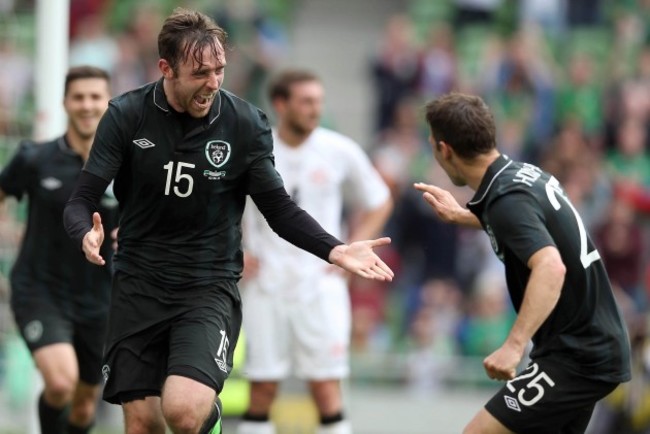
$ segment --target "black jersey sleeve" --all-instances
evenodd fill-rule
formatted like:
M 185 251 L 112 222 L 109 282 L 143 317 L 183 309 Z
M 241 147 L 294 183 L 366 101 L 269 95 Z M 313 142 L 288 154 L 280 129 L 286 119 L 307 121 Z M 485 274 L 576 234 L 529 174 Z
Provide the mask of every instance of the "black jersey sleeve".
M 277 188 L 266 192 L 256 193 L 251 195 L 254 202 L 267 221 L 269 225 L 279 236 L 298 247 L 309 252 L 322 259 L 329 262 L 328 257 L 333 248 L 344 243 L 325 231 L 318 222 L 292 200 L 284 188 Z
M 546 226 L 542 208 L 535 200 L 532 195 L 521 192 L 514 192 L 503 195 L 491 204 L 488 210 L 488 218 L 490 227 L 496 239 L 515 254 L 519 260 L 526 264 L 532 255 L 543 247 L 556 245 Z
M 79 247 L 81 247 L 82 241 L 86 233 L 92 229 L 92 215 L 97 209 L 97 205 L 110 182 L 103 179 L 84 170 L 81 173 L 75 189 L 65 207 L 63 216 L 64 226 L 68 234 Z
M 246 190 L 250 195 L 266 191 L 274 190 L 284 186 L 283 180 L 275 168 L 273 152 L 273 140 L 271 131 L 266 114 L 258 109 L 255 113 L 251 127 L 252 134 L 251 139 L 252 146 L 249 154 L 250 162 L 248 168 Z
M 122 163 L 125 138 L 123 132 L 128 129 L 128 125 L 124 125 L 132 120 L 122 115 L 116 103 L 111 102 L 107 110 L 100 121 L 97 130 L 88 160 L 85 165 L 84 170 L 101 178 L 109 182 L 115 177 Z
M 15 197 L 19 201 L 28 188 L 28 183 L 32 176 L 29 162 L 34 158 L 37 151 L 37 145 L 32 142 L 25 141 L 20 143 L 17 151 L 13 157 L 0 173 L 0 188 L 6 195 Z

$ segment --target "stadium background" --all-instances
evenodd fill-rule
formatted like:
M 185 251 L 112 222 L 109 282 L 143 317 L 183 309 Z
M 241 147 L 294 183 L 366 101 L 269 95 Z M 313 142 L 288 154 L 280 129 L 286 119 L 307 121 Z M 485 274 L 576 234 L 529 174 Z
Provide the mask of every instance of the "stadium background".
M 492 105 L 497 121 L 501 151 L 540 165 L 560 178 L 594 235 L 630 325 L 636 355 L 633 386 L 622 389 L 597 411 L 590 433 L 647 433 L 650 420 L 646 341 L 650 195 L 650 2 L 646 0 L 203 0 L 190 1 L 70 0 L 70 64 L 91 63 L 112 72 L 114 94 L 157 78 L 155 39 L 162 19 L 177 5 L 195 7 L 214 16 L 229 32 L 231 46 L 225 87 L 268 109 L 263 90 L 268 75 L 286 65 L 310 67 L 322 77 L 328 94 L 324 123 L 360 141 L 390 186 L 398 206 L 385 231 L 395 240 L 392 247 L 381 252 L 397 272 L 398 279 L 388 286 L 354 280 L 351 291 L 354 312 L 352 374 L 345 391 L 356 433 L 456 434 L 497 386 L 485 379 L 480 360 L 500 344 L 513 319 L 503 282 L 501 265 L 492 257 L 486 236 L 439 224 L 409 187 L 413 180 L 424 180 L 452 188 L 432 164 L 420 109 L 424 101 L 452 89 L 478 93 Z M 0 166 L 4 165 L 21 138 L 36 137 L 35 53 L 37 37 L 36 0 L 0 0 Z M 39 386 L 28 354 L 16 334 L 8 307 L 9 288 L 7 278 L 21 235 L 26 205 L 9 201 L 0 207 L 0 434 L 36 432 L 33 401 Z M 274 413 L 283 434 L 309 432 L 315 417 L 299 383 L 289 380 Z M 96 432 L 121 432 L 121 419 L 118 407 L 102 405 Z M 236 396 L 244 385 L 234 377 L 228 406 L 235 414 L 241 403 Z M 459 190 L 457 196 L 468 198 L 469 191 Z

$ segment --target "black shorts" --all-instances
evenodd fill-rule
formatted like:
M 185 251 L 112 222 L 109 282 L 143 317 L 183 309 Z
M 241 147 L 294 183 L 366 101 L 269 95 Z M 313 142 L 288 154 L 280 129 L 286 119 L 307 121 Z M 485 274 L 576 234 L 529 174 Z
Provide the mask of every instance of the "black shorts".
M 570 371 L 560 362 L 546 358 L 532 361 L 528 367 L 496 393 L 485 406 L 486 410 L 510 430 L 516 433 L 535 434 L 576 434 L 585 432 L 596 403 L 615 389 L 618 384 L 591 379 Z
M 60 343 L 68 343 L 73 346 L 78 362 L 80 380 L 91 385 L 101 384 L 101 366 L 104 341 L 107 325 L 107 315 L 82 322 L 73 320 L 60 309 L 58 305 L 44 292 L 40 296 L 13 298 L 11 305 L 15 320 L 22 337 L 31 353 L 45 346 Z
M 105 382 L 103 399 L 108 402 L 118 404 L 150 396 L 160 396 L 162 387 L 167 376 L 178 375 L 193 379 L 220 392 L 233 367 L 233 355 L 241 327 L 241 305 L 235 281 L 221 281 L 210 286 L 185 289 L 182 297 L 172 301 L 150 296 L 153 285 L 138 278 L 118 272 L 114 278 L 107 347 L 102 370 Z

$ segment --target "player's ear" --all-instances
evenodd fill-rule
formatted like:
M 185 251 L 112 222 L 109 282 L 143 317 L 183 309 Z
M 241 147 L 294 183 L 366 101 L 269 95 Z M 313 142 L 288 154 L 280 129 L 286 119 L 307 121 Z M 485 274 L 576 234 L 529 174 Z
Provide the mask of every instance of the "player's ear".
M 167 60 L 160 58 L 158 64 L 159 68 L 162 74 L 165 79 L 170 79 L 174 77 L 174 73 L 173 69 Z
M 284 113 L 286 105 L 286 99 L 280 97 L 276 97 L 272 99 L 271 103 L 273 108 L 276 113 L 280 115 Z
M 440 153 L 444 159 L 450 159 L 453 152 L 453 149 L 444 141 L 441 140 L 436 143 L 436 145 L 438 148 Z

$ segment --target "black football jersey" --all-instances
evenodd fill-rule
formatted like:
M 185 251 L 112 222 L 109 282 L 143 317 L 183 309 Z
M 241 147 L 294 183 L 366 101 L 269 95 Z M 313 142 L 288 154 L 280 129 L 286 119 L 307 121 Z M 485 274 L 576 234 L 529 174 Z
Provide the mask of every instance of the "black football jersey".
M 216 279 L 238 279 L 242 271 L 241 221 L 246 195 L 268 191 L 282 187 L 283 183 L 274 166 L 271 131 L 265 113 L 225 90 L 219 90 L 209 114 L 201 119 L 191 119 L 185 114 L 177 113 L 166 102 L 162 79 L 113 99 L 100 123 L 91 154 L 84 170 L 106 180 L 113 180 L 120 209 L 119 247 L 115 259 L 115 269 L 140 276 L 170 289 L 170 293 L 189 286 L 209 284 Z
M 24 297 L 43 297 L 43 292 L 65 312 L 75 319 L 90 319 L 98 317 L 107 311 L 110 297 L 112 252 L 110 236 L 106 237 L 101 253 L 108 261 L 107 266 L 101 267 L 89 263 L 79 248 L 68 236 L 63 225 L 63 209 L 72 192 L 83 166 L 83 159 L 70 149 L 63 136 L 55 140 L 40 144 L 26 141 L 20 144 L 16 153 L 0 174 L 0 187 L 6 194 L 21 200 L 25 195 L 28 200 L 28 216 L 24 237 L 11 273 L 12 302 L 19 302 Z M 103 196 L 99 209 L 104 218 L 104 228 L 109 234 L 118 219 L 116 202 L 109 189 Z
M 612 382 L 627 381 L 630 377 L 630 349 L 626 326 L 618 309 L 604 265 L 578 213 L 555 177 L 530 164 L 513 161 L 501 155 L 489 168 L 468 207 L 480 220 L 491 241 L 494 251 L 505 264 L 507 284 L 514 307 L 518 311 L 521 305 L 530 274 L 527 262 L 534 253 L 546 246 L 556 246 L 566 267 L 566 275 L 560 298 L 555 308 L 533 337 L 532 358 L 549 356 L 558 357 L 579 371 L 594 378 Z

